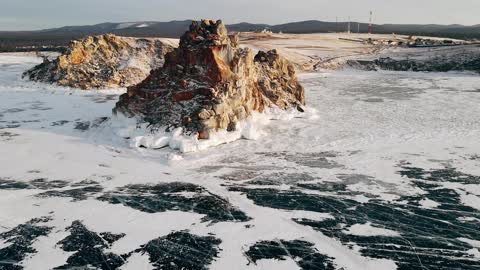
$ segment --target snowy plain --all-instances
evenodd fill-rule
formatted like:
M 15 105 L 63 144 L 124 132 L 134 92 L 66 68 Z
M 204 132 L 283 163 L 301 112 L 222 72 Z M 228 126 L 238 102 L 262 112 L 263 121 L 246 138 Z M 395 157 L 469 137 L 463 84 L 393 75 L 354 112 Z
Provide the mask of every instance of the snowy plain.
M 432 73 L 344 71 L 300 74 L 300 79 L 306 90 L 307 113 L 265 119 L 250 128 L 260 135 L 250 140 L 243 139 L 189 153 L 167 148 L 156 150 L 132 147 L 131 141 L 118 136 L 113 128 L 112 109 L 123 89 L 84 91 L 28 82 L 21 79 L 22 72 L 42 61 L 38 57 L 2 53 L 0 60 L 0 269 L 67 269 L 77 267 L 96 269 L 446 269 L 480 269 L 480 105 L 480 76 L 467 73 Z

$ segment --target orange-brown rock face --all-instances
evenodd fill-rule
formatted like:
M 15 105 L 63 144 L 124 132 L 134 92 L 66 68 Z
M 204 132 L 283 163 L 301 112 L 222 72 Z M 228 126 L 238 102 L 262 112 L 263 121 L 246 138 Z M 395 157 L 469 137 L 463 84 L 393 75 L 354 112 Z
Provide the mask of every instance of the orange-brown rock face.
M 123 37 L 119 37 L 109 34 L 99 36 L 89 37 L 79 41 L 72 41 L 66 53 L 52 61 L 48 60 L 26 72 L 23 76 L 27 76 L 31 80 L 54 83 L 59 85 L 85 89 L 117 87 L 123 87 L 137 84 L 145 79 L 151 70 L 162 66 L 164 62 L 164 55 L 173 50 L 172 46 L 163 43 L 159 40 L 153 39 L 140 39 Z
M 180 47 L 165 56 L 165 66 L 154 71 L 142 82 L 128 88 L 128 92 L 120 97 L 114 112 L 137 117 L 142 121 L 150 123 L 153 128 L 170 128 L 183 127 L 187 133 L 197 133 L 200 138 L 208 138 L 209 131 L 223 129 L 234 130 L 238 121 L 245 119 L 254 111 L 262 112 L 265 108 L 277 106 L 282 109 L 295 108 L 304 104 L 304 90 L 296 78 L 294 66 L 279 55 L 276 51 L 260 52 L 256 55 L 249 49 L 238 48 L 238 36 L 228 36 L 224 24 L 220 21 L 203 20 L 201 23 L 193 22 L 189 30 L 181 38 Z

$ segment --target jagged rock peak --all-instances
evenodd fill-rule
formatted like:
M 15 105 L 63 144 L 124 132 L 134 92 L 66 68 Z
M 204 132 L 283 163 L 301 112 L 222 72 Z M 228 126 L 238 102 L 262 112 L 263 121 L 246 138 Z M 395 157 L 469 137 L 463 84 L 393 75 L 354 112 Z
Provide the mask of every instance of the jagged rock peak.
M 194 46 L 211 46 L 228 45 L 237 46 L 238 42 L 234 43 L 231 39 L 234 39 L 235 35 L 230 37 L 229 38 L 227 30 L 225 26 L 221 20 L 214 21 L 212 20 L 202 20 L 201 22 L 193 21 L 188 31 L 183 35 L 180 40 L 180 47 L 182 48 Z
M 238 47 L 238 35 L 227 36 L 227 30 L 221 21 L 204 20 L 199 23 L 193 21 L 189 30 L 181 38 L 180 47 L 165 56 L 165 66 L 154 71 L 142 82 L 135 86 L 129 87 L 127 93 L 121 96 L 114 111 L 131 117 L 135 116 L 141 121 L 149 123 L 153 129 L 167 127 L 168 131 L 181 126 L 185 133 L 198 134 L 199 138 L 208 138 L 211 131 L 220 130 L 235 130 L 238 122 L 245 119 L 255 111 L 263 112 L 266 107 L 278 107 L 282 109 L 294 108 L 304 104 L 304 90 L 296 78 L 294 66 L 276 51 L 260 52 L 255 56 L 251 49 Z

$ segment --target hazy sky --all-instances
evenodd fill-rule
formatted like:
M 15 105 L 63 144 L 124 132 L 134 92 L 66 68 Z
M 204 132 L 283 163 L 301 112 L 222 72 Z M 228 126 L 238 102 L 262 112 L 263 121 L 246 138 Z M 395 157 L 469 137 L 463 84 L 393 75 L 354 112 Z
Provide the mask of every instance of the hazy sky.
M 226 23 L 248 22 L 273 24 L 312 19 L 316 20 L 335 21 L 337 16 L 342 20 L 346 20 L 350 15 L 352 20 L 368 22 L 369 10 L 374 10 L 374 23 L 411 23 L 464 24 L 469 25 L 480 24 L 480 0 L 292 0 L 236 0 L 232 1 L 224 0 L 0 0 L 0 30 L 17 30 L 40 29 L 69 25 L 81 25 L 105 22 L 118 22 L 150 20 L 155 21 L 163 21 L 206 18 L 222 18 Z

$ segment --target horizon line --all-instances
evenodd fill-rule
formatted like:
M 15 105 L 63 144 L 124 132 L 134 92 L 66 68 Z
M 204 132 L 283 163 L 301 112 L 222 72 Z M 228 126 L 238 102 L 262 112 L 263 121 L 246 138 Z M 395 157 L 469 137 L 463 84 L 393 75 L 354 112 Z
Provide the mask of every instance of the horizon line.
M 104 24 L 111 24 L 134 23 L 146 22 L 151 23 L 165 23 L 178 22 L 195 21 L 199 21 L 203 19 L 196 20 L 192 19 L 177 19 L 173 20 L 165 21 L 147 20 L 129 21 L 113 22 L 111 21 L 95 23 L 87 24 L 65 25 L 56 27 L 45 28 L 25 30 L 0 30 L 0 32 L 33 32 L 50 30 L 59 29 L 67 27 L 71 27 L 94 26 Z M 305 19 L 307 20 L 296 21 L 292 21 L 284 23 L 273 24 L 263 23 L 254 23 L 246 21 L 235 23 L 227 23 L 223 20 L 222 20 L 227 26 L 229 25 L 248 24 L 257 25 L 276 26 L 295 23 L 308 22 L 314 22 L 337 23 L 352 23 L 369 24 L 369 22 L 364 22 L 352 20 L 350 21 L 346 20 L 338 21 L 327 21 L 315 19 Z M 454 26 L 471 27 L 480 26 L 480 24 L 474 24 L 470 25 L 462 24 L 451 24 L 429 23 L 372 23 L 372 25 L 417 25 L 426 26 L 430 25 L 447 26 Z

